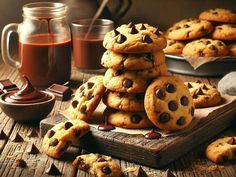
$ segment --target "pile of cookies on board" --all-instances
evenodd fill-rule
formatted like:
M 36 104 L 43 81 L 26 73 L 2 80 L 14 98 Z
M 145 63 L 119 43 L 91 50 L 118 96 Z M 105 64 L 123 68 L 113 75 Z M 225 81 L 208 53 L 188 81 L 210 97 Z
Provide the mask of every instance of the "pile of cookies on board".
M 52 158 L 60 158 L 71 144 L 75 144 L 82 137 L 89 132 L 90 128 L 87 122 L 102 99 L 107 107 L 104 112 L 105 123 L 124 128 L 135 129 L 141 129 L 155 126 L 160 129 L 170 131 L 183 129 L 190 125 L 193 119 L 195 107 L 204 107 L 216 104 L 216 88 L 200 82 L 191 82 L 185 83 L 177 77 L 169 75 L 168 73 L 163 50 L 166 46 L 166 39 L 157 29 L 147 24 L 136 24 L 130 23 L 121 26 L 107 33 L 104 39 L 103 45 L 107 49 L 102 58 L 102 66 L 108 68 L 104 76 L 101 75 L 92 77 L 82 84 L 77 90 L 74 97 L 71 101 L 68 111 L 70 120 L 60 123 L 56 125 L 48 131 L 43 140 L 43 151 Z M 73 165 L 99 177 L 107 176 L 112 177 L 118 177 L 122 175 L 121 168 L 114 160 L 107 156 L 96 154 L 88 154 L 86 155 L 80 155 L 74 160 Z
M 236 13 L 227 9 L 216 8 L 204 11 L 200 14 L 198 19 L 194 18 L 184 19 L 176 23 L 166 31 L 165 35 L 167 38 L 167 47 L 163 50 L 167 54 L 180 55 L 194 57 L 217 57 L 232 56 L 236 56 Z

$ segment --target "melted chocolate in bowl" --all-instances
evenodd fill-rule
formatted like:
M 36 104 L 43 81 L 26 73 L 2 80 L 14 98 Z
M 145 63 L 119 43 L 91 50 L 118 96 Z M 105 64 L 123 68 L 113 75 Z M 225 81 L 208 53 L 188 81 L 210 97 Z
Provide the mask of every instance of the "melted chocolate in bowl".
M 27 77 L 25 76 L 24 76 L 26 83 L 23 87 L 23 88 L 16 92 L 11 92 L 8 94 L 6 94 L 4 98 L 3 98 L 5 102 L 11 103 L 22 104 L 37 103 L 50 100 L 52 97 L 49 95 L 45 93 L 34 88 Z

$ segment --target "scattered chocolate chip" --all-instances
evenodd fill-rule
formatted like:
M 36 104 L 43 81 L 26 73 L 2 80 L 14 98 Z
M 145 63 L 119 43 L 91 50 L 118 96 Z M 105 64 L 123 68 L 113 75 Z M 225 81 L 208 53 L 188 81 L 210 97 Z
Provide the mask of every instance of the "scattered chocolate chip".
M 48 167 L 46 168 L 45 172 L 50 175 L 60 175 L 61 174 L 59 170 L 54 164 L 55 163 L 50 163 Z
M 162 100 L 164 99 L 165 95 L 165 91 L 162 89 L 157 89 L 155 92 L 156 97 Z
M 138 32 L 138 31 L 135 27 L 134 25 L 130 30 L 130 32 L 129 30 L 130 34 L 137 34 Z
M 33 144 L 35 143 L 30 143 L 30 144 L 26 150 L 27 153 L 30 154 L 38 154 L 39 152 L 38 148 Z
M 131 122 L 135 123 L 139 123 L 142 119 L 142 117 L 140 115 L 136 114 L 135 114 L 131 116 Z
M 147 173 L 142 169 L 143 168 L 139 166 L 137 169 L 136 167 L 136 169 L 133 173 L 134 176 L 137 177 L 148 177 Z
M 153 34 L 157 35 L 158 37 L 162 35 L 160 33 L 157 27 L 153 32 Z
M 219 26 L 215 27 L 219 30 L 222 30 L 222 27 Z
M 193 86 L 189 83 L 187 83 L 187 86 L 188 88 L 192 88 Z
M 16 159 L 15 164 L 16 162 L 16 166 L 21 168 L 25 168 L 27 164 L 26 163 L 23 159 L 19 158 L 21 159 Z
M 16 133 L 16 135 L 15 133 L 11 139 L 11 141 L 16 142 L 20 142 L 24 141 L 24 140 L 19 133 Z
M 170 115 L 169 114 L 164 112 L 165 113 L 163 113 L 159 116 L 158 121 L 160 123 L 165 123 L 169 121 L 170 119 Z
M 176 102 L 172 100 L 172 101 L 169 102 L 168 105 L 169 110 L 174 111 L 176 111 L 178 108 L 178 104 Z
M 197 80 L 196 83 L 203 83 L 199 80 Z
M 92 99 L 94 96 L 92 92 L 90 94 L 89 92 L 86 98 L 88 100 Z
M 217 13 L 219 12 L 215 11 L 213 12 L 212 13 L 212 14 L 217 15 L 219 14 Z
M 233 137 L 232 137 L 226 142 L 231 145 L 235 145 L 236 143 L 236 139 Z
M 109 168 L 111 167 L 106 166 L 102 168 L 102 172 L 106 174 L 109 174 L 113 171 Z
M 134 25 L 131 21 L 127 26 L 128 28 L 132 28 Z
M 195 93 L 193 93 L 192 98 L 194 98 L 194 99 L 198 97 L 199 96 Z
M 88 82 L 87 85 L 88 89 L 91 89 L 94 85 L 94 83 L 92 82 Z
M 123 85 L 125 88 L 129 88 L 132 87 L 133 83 L 133 81 L 129 79 L 124 79 L 123 81 Z
M 65 122 L 64 127 L 65 130 L 67 130 L 74 125 L 70 122 Z
M 125 36 L 121 34 L 119 34 L 117 39 L 117 43 L 119 43 L 119 44 L 123 43 L 127 40 L 126 36 Z
M 58 139 L 53 139 L 49 144 L 49 146 L 53 146 L 53 147 L 57 146 L 59 142 Z
M 54 136 L 55 132 L 56 131 L 50 130 L 49 131 L 47 135 L 49 139 L 50 138 Z
M 181 29 L 181 27 L 180 26 L 176 26 L 175 29 L 176 30 Z
M 194 116 L 194 115 L 195 110 L 193 106 L 191 109 L 191 115 Z
M 181 100 L 181 105 L 186 106 L 187 106 L 189 102 L 188 97 L 184 96 L 182 96 L 180 102 Z
M 183 27 L 185 28 L 189 28 L 190 26 L 188 24 L 184 24 Z
M 209 88 L 204 84 L 202 88 L 205 90 L 209 90 Z
M 153 42 L 151 38 L 147 35 L 144 35 L 142 39 L 143 42 L 148 43 L 149 43 L 149 44 Z
M 172 84 L 167 84 L 166 87 L 166 91 L 170 93 L 174 93 L 176 90 L 175 86 Z
M 38 137 L 38 134 L 36 130 L 34 129 L 33 129 L 27 133 L 27 136 L 30 137 Z
M 140 28 L 140 30 L 146 30 L 146 28 L 144 24 L 142 24 Z
M 87 112 L 87 106 L 86 105 L 82 105 L 80 109 L 80 112 L 84 114 L 88 113 Z
M 113 30 L 112 33 L 112 37 L 114 37 L 120 34 L 117 30 Z
M 185 118 L 183 116 L 179 118 L 176 123 L 177 125 L 181 126 L 185 124 Z
M 198 95 L 204 95 L 204 94 L 201 88 L 199 88 L 196 93 Z
M 166 171 L 162 172 L 162 176 L 160 177 L 176 177 L 168 168 Z
M 65 101 L 70 99 L 73 92 L 69 87 L 63 85 L 57 84 L 52 84 L 49 88 L 45 89 L 50 92 L 54 95 L 55 95 L 55 97 L 56 99 L 61 101 Z
M 71 104 L 73 108 L 76 108 L 79 102 L 77 100 L 74 100 L 74 102 L 73 100 Z
M 157 139 L 161 138 L 162 135 L 158 132 L 153 129 L 152 130 L 144 135 L 146 139 Z
M 0 132 L 0 140 L 7 139 L 8 138 L 4 131 L 1 129 Z
M 84 91 L 80 93 L 80 98 L 81 98 L 85 95 L 85 91 Z

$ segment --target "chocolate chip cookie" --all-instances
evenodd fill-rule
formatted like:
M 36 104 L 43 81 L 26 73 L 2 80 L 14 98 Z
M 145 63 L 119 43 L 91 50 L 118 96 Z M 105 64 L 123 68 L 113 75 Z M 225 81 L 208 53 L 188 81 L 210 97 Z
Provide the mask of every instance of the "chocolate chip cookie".
M 176 25 L 168 29 L 166 35 L 168 39 L 177 40 L 187 40 L 199 38 L 204 36 L 212 32 L 213 28 L 212 24 L 206 20 L 192 19 L 192 20 L 180 23 L 178 24 L 180 25 Z
M 123 128 L 132 129 L 142 129 L 147 128 L 153 126 L 153 125 L 149 119 L 144 111 L 142 112 L 141 112 L 121 111 L 109 108 L 106 108 L 105 112 L 104 110 L 104 115 L 109 123 L 112 125 Z
M 156 28 L 147 24 L 138 24 L 128 23 L 130 24 L 125 24 L 121 26 L 114 30 L 107 33 L 104 38 L 103 45 L 106 49 L 111 50 L 117 53 L 145 53 L 157 51 L 162 50 L 166 45 L 166 40 L 159 30 Z
M 207 158 L 213 162 L 216 163 L 218 163 L 233 159 L 236 159 L 236 137 L 223 137 L 225 138 L 220 138 L 216 140 L 207 146 L 205 153 Z
M 179 41 L 168 39 L 167 40 L 167 44 L 166 48 L 163 49 L 164 53 L 166 54 L 181 55 L 182 53 L 182 51 L 185 45 L 184 43 Z
M 194 57 L 206 57 L 204 58 L 210 57 L 214 57 L 227 56 L 228 52 L 227 47 L 223 42 L 218 40 L 207 39 L 201 38 L 203 39 L 195 40 L 187 44 L 186 45 L 183 50 L 183 55 L 189 57 L 187 56 Z
M 212 34 L 211 33 L 211 37 L 214 39 L 223 40 L 236 40 L 236 24 L 224 24 L 216 26 Z
M 144 78 L 142 75 L 135 71 L 128 71 L 120 70 L 108 69 L 105 74 L 103 82 L 104 85 L 107 89 L 118 92 L 133 93 L 144 93 L 150 81 L 150 79 Z M 149 71 L 145 71 L 146 74 Z
M 55 158 L 59 158 L 66 150 L 69 146 L 69 145 L 77 143 L 80 138 L 86 134 L 89 130 L 89 125 L 85 122 L 81 120 L 68 120 L 70 121 L 63 122 L 56 125 L 48 131 L 46 135 L 44 136 L 42 148 L 45 153 L 49 156 Z
M 76 92 L 74 98 L 73 98 L 69 107 L 70 120 L 71 119 L 79 119 L 84 120 L 86 121 L 92 114 L 96 108 L 100 101 L 106 89 L 103 84 L 103 76 L 95 76 L 93 77 L 92 77 L 86 82 L 81 85 Z
M 230 10 L 221 8 L 213 8 L 215 9 L 210 9 L 202 12 L 199 16 L 200 19 L 211 21 L 217 22 L 230 23 L 236 23 L 236 13 Z
M 118 177 L 122 176 L 122 172 L 120 166 L 109 156 L 107 156 L 99 154 L 94 154 L 90 153 L 92 154 L 86 154 L 77 156 L 75 160 L 73 162 L 73 166 L 80 169 L 85 171 L 97 177 Z
M 161 76 L 151 83 L 147 89 L 145 94 L 144 103 L 145 109 L 149 119 L 151 120 L 154 125 L 163 130 L 177 130 L 182 129 L 188 126 L 191 122 L 194 115 L 194 104 L 191 96 L 188 89 L 184 84 L 182 80 L 175 76 Z
M 104 96 L 103 98 L 103 102 L 109 107 L 120 110 L 127 111 L 144 111 L 144 94 L 141 93 L 141 94 L 138 93 L 134 94 L 120 93 L 122 92 L 107 91 Z
M 194 104 L 196 108 L 208 107 L 213 106 L 219 105 L 222 99 L 220 92 L 214 87 L 208 84 L 197 81 L 199 82 L 189 82 L 185 83 L 189 90 L 193 99 Z
M 107 50 L 103 55 L 101 60 L 101 64 L 106 68 L 118 69 L 133 70 L 139 70 L 150 69 L 156 65 L 158 66 L 159 65 L 165 62 L 165 57 L 162 51 L 158 51 L 153 53 L 143 53 L 129 54 L 125 53 L 121 54 L 122 53 L 116 53 L 112 51 Z

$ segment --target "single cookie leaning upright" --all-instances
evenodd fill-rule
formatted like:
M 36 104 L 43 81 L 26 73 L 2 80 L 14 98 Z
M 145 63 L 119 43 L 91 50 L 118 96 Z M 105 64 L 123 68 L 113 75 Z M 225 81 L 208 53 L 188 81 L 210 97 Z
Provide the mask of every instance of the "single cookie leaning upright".
M 51 157 L 55 158 L 59 158 L 66 150 L 71 144 L 76 144 L 81 137 L 88 133 L 89 129 L 89 125 L 85 122 L 81 120 L 71 120 L 69 121 L 63 122 L 56 125 L 48 131 L 46 135 L 44 137 L 42 146 L 43 152 L 44 152 Z
M 90 153 L 92 154 L 86 154 L 78 156 L 76 158 L 73 162 L 73 166 L 80 169 L 85 171 L 97 177 L 118 177 L 122 176 L 122 172 L 120 166 L 109 156 L 107 156 L 99 154 L 94 154 Z
M 106 118 L 108 123 L 117 127 L 125 128 L 130 129 L 141 129 L 148 128 L 153 126 L 152 122 L 149 120 L 145 112 L 141 112 L 125 111 L 121 111 L 109 108 L 106 108 L 105 112 L 104 110 L 104 115 Z
M 224 24 L 216 26 L 212 34 L 211 33 L 211 37 L 214 39 L 223 40 L 236 40 L 236 24 Z
M 202 39 L 192 41 L 185 46 L 183 50 L 183 55 L 189 57 L 187 56 L 194 57 L 214 57 L 227 56 L 228 52 L 227 46 L 221 41 L 217 40 L 207 39 L 202 38 Z
M 147 89 L 145 95 L 144 103 L 145 109 L 149 119 L 159 128 L 163 130 L 177 130 L 182 129 L 188 126 L 191 122 L 193 118 L 194 112 L 194 106 L 193 101 L 188 89 L 184 84 L 182 80 L 177 77 L 173 76 L 161 76 L 150 84 Z
M 158 51 L 153 53 L 137 53 L 133 54 L 121 53 L 116 53 L 112 51 L 108 50 L 103 54 L 101 61 L 101 63 L 104 67 L 108 68 L 117 69 L 134 70 L 139 70 L 150 69 L 156 65 L 158 65 L 157 66 L 162 64 L 165 63 L 165 57 L 162 51 Z
M 76 92 L 74 98 L 73 98 L 69 107 L 69 109 L 70 119 L 79 119 L 84 120 L 86 121 L 92 114 L 98 105 L 106 89 L 103 84 L 103 76 L 96 76 L 92 77 L 86 82 L 81 85 Z
M 200 19 L 211 21 L 227 23 L 236 23 L 236 13 L 230 10 L 221 8 L 213 8 L 215 9 L 210 9 L 202 12 L 199 16 Z
M 156 51 L 161 50 L 166 47 L 166 40 L 164 37 L 157 28 L 155 28 L 147 24 L 136 24 L 130 23 L 127 25 L 123 25 L 114 30 L 107 33 L 104 38 L 103 45 L 106 49 L 111 50 L 117 53 L 141 53 L 152 52 Z
M 220 92 L 214 87 L 208 84 L 197 81 L 199 82 L 189 82 L 185 83 L 187 86 L 190 92 L 193 99 L 194 104 L 196 108 L 200 108 L 214 106 L 219 105 L 222 99 Z
M 168 39 L 177 40 L 187 40 L 199 38 L 204 36 L 212 32 L 213 28 L 212 24 L 206 20 L 192 19 L 192 20 L 180 23 L 178 24 L 180 25 L 176 25 L 168 29 L 166 35 Z
M 218 163 L 233 159 L 236 159 L 236 137 L 223 137 L 225 138 L 220 138 L 208 145 L 205 152 L 207 158 L 213 162 Z

